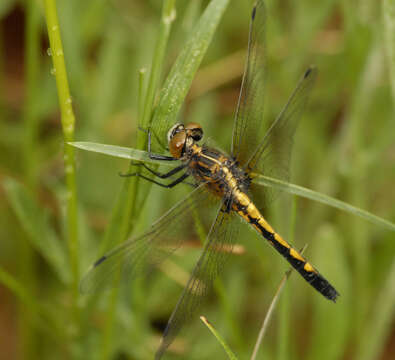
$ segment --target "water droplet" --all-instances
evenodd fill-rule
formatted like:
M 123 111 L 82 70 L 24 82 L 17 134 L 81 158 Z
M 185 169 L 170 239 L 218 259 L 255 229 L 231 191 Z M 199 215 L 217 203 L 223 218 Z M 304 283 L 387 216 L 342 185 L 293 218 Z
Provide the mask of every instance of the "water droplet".
M 52 49 L 49 47 L 47 50 L 47 54 L 48 56 L 52 56 Z
M 55 25 L 53 26 L 52 27 L 52 31 L 55 31 L 59 28 L 57 27 L 59 26 Z
M 163 22 L 166 24 L 170 24 L 172 22 L 176 19 L 176 12 L 174 8 L 168 15 L 163 18 Z
M 56 73 L 56 69 L 55 68 L 51 68 L 50 73 L 51 75 L 55 75 Z
M 69 97 L 65 102 L 66 105 L 68 105 L 72 103 L 72 97 Z
M 57 49 L 56 56 L 61 57 L 59 56 L 63 56 L 63 52 L 60 48 L 58 51 Z

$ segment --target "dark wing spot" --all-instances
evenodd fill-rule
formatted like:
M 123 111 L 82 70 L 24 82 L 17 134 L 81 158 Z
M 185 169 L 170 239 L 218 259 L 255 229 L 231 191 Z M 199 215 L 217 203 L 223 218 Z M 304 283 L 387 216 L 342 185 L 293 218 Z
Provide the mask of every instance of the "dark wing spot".
M 252 11 L 252 15 L 251 16 L 253 21 L 255 19 L 256 11 L 256 7 L 255 5 Z
M 96 267 L 101 264 L 101 263 L 107 259 L 107 257 L 105 256 L 103 256 L 97 260 L 94 264 L 94 267 Z
M 304 75 L 304 78 L 307 78 L 309 75 L 310 77 L 310 75 L 312 71 L 315 67 L 314 66 L 310 66 L 306 71 Z

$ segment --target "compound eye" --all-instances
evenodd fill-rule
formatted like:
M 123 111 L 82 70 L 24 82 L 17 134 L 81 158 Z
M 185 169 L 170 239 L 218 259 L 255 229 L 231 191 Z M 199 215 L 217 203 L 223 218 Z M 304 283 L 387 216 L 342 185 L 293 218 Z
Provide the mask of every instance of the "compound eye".
M 176 124 L 170 128 L 167 135 L 168 143 L 170 143 L 171 139 L 179 132 L 184 131 L 185 129 L 183 124 L 178 123 Z
M 172 137 L 169 142 L 169 150 L 171 154 L 174 158 L 181 158 L 183 155 L 185 145 L 187 137 L 185 131 L 180 131 L 182 132 L 175 133 Z
M 199 129 L 194 129 L 192 132 L 191 137 L 196 141 L 200 141 L 202 139 L 203 135 L 203 131 L 200 127 Z
M 200 124 L 195 123 L 191 123 L 187 125 L 185 129 L 186 129 L 188 136 L 192 138 L 194 141 L 198 141 L 202 139 L 203 135 L 203 130 Z

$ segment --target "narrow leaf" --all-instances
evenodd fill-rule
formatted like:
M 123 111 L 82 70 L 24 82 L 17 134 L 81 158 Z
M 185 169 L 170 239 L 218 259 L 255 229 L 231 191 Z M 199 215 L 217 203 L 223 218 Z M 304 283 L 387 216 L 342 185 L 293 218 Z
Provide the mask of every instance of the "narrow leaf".
M 358 216 L 367 220 L 374 224 L 387 228 L 388 230 L 395 231 L 395 224 L 359 208 L 321 193 L 296 185 L 262 175 L 258 174 L 253 174 L 253 183 L 260 185 L 273 187 L 280 190 L 319 202 L 349 213 L 353 215 Z
M 48 304 L 42 305 L 37 299 L 33 297 L 21 283 L 10 274 L 5 271 L 0 267 L 0 283 L 5 287 L 22 303 L 30 310 L 33 316 L 33 321 L 36 326 L 57 341 L 60 347 L 61 341 L 61 335 L 59 331 L 59 328 L 52 315 L 55 313 L 53 307 Z
M 205 54 L 210 43 L 221 18 L 230 0 L 212 0 L 205 10 L 199 21 L 192 31 L 186 43 L 171 70 L 166 80 L 160 95 L 159 103 L 155 111 L 152 123 L 155 134 L 160 141 L 165 140 L 165 135 L 169 128 L 176 122 L 178 114 L 189 90 L 196 72 Z
M 349 314 L 352 313 L 352 301 L 351 299 L 352 279 L 345 255 L 344 245 L 346 242 L 342 234 L 333 226 L 325 223 L 320 229 L 317 235 L 312 237 L 318 240 L 314 242 L 313 246 L 312 257 L 315 263 L 319 265 L 319 269 L 335 287 L 339 291 L 340 295 L 339 299 L 336 305 L 329 303 L 323 298 L 319 296 L 313 296 L 312 326 L 311 333 L 315 335 L 311 337 L 309 350 L 305 357 L 308 360 L 313 360 L 319 358 L 320 360 L 339 359 L 346 350 L 347 342 L 351 323 Z M 321 351 L 324 346 L 326 351 Z M 329 336 L 331 341 L 327 342 Z
M 252 355 L 250 360 L 255 360 L 260 346 L 261 346 L 262 342 L 270 321 L 274 310 L 278 302 L 281 293 L 284 287 L 286 282 L 289 278 L 294 269 L 290 268 L 285 274 L 282 279 L 272 300 L 269 307 L 264 319 L 256 342 L 254 348 Z M 303 254 L 307 247 L 307 244 L 301 249 L 300 253 Z
M 273 187 L 277 189 L 322 203 L 365 219 L 376 225 L 384 227 L 391 231 L 395 231 L 395 224 L 364 210 L 339 200 L 318 192 L 293 184 L 259 174 L 251 174 L 253 178 L 254 183 L 259 185 Z M 160 161 L 150 159 L 147 152 L 135 149 L 110 145 L 87 142 L 72 142 L 68 144 L 84 150 L 96 152 L 116 157 L 132 160 L 148 162 L 158 164 L 158 163 L 166 165 L 176 166 L 177 162 Z
M 383 18 L 385 38 L 386 42 L 386 46 L 385 46 L 387 53 L 389 70 L 390 74 L 390 79 L 392 90 L 393 100 L 395 103 L 395 0 L 384 0 L 382 7 Z
M 229 347 L 224 340 L 219 334 L 213 326 L 207 319 L 206 317 L 202 316 L 200 316 L 200 318 L 204 324 L 205 324 L 215 337 L 224 349 L 227 354 L 229 359 L 233 360 L 237 360 L 237 358 Z
M 10 204 L 19 220 L 22 227 L 25 231 L 32 245 L 48 262 L 54 269 L 64 283 L 67 283 L 70 279 L 70 271 L 66 257 L 66 250 L 62 247 L 58 237 L 50 226 L 46 217 L 44 209 L 40 207 L 37 203 L 24 187 L 14 180 L 9 178 L 4 181 L 6 191 Z
M 384 348 L 385 342 L 391 334 L 392 325 L 395 314 L 395 261 L 393 261 L 388 273 L 388 277 L 385 280 L 382 288 L 377 297 L 374 306 L 371 308 L 375 310 L 371 314 L 370 320 L 364 330 L 360 351 L 355 358 L 362 360 L 373 360 L 379 358 L 382 350 Z
M 148 152 L 136 149 L 118 146 L 112 145 L 103 144 L 91 142 L 71 142 L 67 143 L 77 148 L 88 151 L 95 152 L 115 157 L 131 160 L 147 162 L 156 164 L 171 165 L 176 165 L 179 163 L 175 161 L 170 163 L 169 161 L 153 160 L 149 157 L 149 153 Z

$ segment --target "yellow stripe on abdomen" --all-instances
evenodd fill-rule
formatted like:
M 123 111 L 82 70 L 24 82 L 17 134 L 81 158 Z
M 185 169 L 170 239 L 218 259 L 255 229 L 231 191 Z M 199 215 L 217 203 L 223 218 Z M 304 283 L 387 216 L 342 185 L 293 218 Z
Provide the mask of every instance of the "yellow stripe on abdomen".
M 282 256 L 300 273 L 305 280 L 328 299 L 335 301 L 338 295 L 337 291 L 333 287 L 305 258 L 277 233 L 273 229 L 246 194 L 238 190 L 235 195 L 236 202 L 233 206 L 237 213 L 257 230 Z

